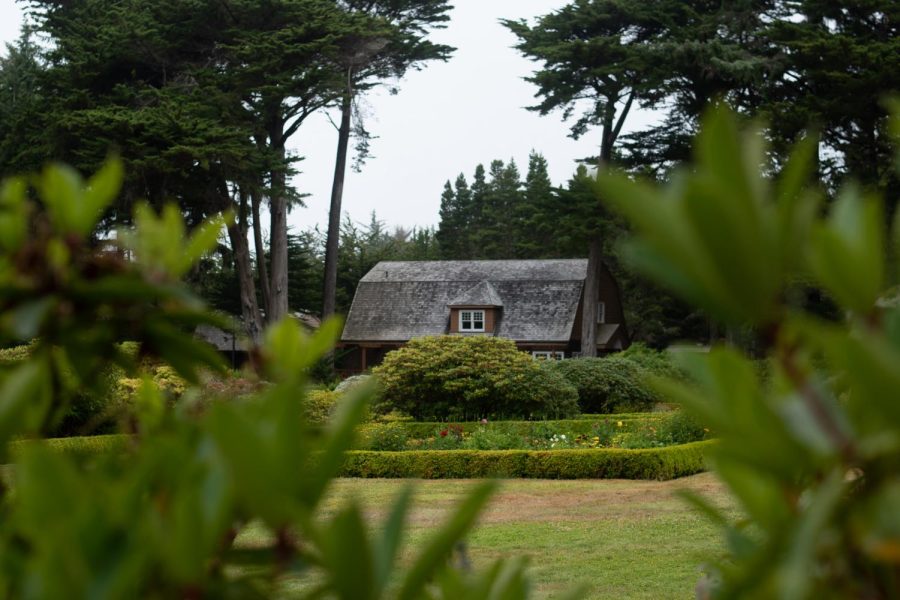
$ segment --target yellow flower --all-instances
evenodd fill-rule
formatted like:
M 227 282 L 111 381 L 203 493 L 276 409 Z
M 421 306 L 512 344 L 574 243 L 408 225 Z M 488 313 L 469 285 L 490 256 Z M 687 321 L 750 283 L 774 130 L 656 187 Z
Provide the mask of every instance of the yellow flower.
M 618 421 L 617 424 L 618 427 L 622 427 L 623 426 L 623 422 L 622 421 Z

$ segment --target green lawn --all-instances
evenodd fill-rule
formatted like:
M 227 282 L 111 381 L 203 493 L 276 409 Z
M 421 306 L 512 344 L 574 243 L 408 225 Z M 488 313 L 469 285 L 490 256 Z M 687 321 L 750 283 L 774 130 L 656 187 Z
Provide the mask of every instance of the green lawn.
M 731 505 L 720 483 L 710 474 L 703 474 L 668 482 L 610 480 L 551 481 L 547 480 L 506 480 L 469 540 L 469 555 L 476 567 L 500 556 L 523 555 L 531 558 L 530 570 L 537 598 L 553 598 L 579 581 L 589 585 L 589 598 L 692 599 L 703 561 L 722 552 L 717 532 L 673 493 L 683 487 L 701 492 L 721 506 Z M 409 532 L 407 556 L 445 516 L 473 482 L 466 480 L 414 481 L 417 492 Z M 339 480 L 326 506 L 331 511 L 349 497 L 357 497 L 372 519 L 381 519 L 403 480 Z M 251 528 L 239 537 L 238 545 L 252 545 L 261 541 L 262 529 Z M 287 583 L 288 592 L 298 584 Z

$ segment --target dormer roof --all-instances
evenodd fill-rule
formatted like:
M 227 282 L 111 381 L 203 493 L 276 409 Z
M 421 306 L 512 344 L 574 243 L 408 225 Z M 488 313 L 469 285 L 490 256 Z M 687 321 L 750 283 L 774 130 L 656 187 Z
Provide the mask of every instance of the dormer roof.
M 449 307 L 458 307 L 462 306 L 477 307 L 502 307 L 503 303 L 497 291 L 491 283 L 487 281 L 481 281 L 454 298 L 448 304 Z

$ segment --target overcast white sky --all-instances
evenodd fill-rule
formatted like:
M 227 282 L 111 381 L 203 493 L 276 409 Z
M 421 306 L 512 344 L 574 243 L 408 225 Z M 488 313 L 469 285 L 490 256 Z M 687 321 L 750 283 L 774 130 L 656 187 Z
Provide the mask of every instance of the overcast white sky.
M 530 19 L 566 5 L 566 0 L 456 0 L 448 28 L 434 33 L 432 40 L 458 48 L 449 62 L 431 64 L 422 71 L 410 73 L 399 85 L 399 94 L 392 96 L 384 91 L 373 93 L 364 101 L 370 116 L 366 125 L 377 138 L 371 142 L 372 157 L 359 174 L 348 169 L 343 208 L 355 221 L 367 222 L 373 209 L 385 223 L 407 227 L 437 225 L 442 184 L 463 171 L 470 180 L 476 164 L 514 157 L 524 176 L 529 150 L 536 149 L 548 159 L 553 183 L 564 183 L 575 169 L 575 159 L 596 154 L 596 132 L 576 141 L 567 137 L 568 128 L 559 115 L 542 116 L 524 109 L 534 102 L 534 86 L 522 80 L 537 66 L 521 57 L 512 47 L 516 38 L 498 23 L 501 18 Z M 306 208 L 295 209 L 290 216 L 291 225 L 299 230 L 327 223 L 337 133 L 324 115 L 315 115 L 296 133 L 290 149 L 305 157 L 295 182 L 300 191 L 310 193 Z M 11 0 L 0 0 L 0 41 L 16 40 L 23 16 L 21 5 Z M 631 115 L 626 130 L 644 125 L 653 116 L 638 112 Z

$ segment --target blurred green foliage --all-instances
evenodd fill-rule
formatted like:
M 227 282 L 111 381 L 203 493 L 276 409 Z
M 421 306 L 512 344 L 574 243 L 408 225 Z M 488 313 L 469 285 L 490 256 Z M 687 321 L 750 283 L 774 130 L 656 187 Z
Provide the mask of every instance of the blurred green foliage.
M 766 176 L 766 149 L 760 134 L 739 132 L 738 118 L 721 108 L 708 114 L 696 145 L 696 162 L 664 187 L 635 182 L 622 175 L 606 174 L 599 179 L 598 194 L 632 223 L 638 235 L 625 248 L 633 263 L 658 281 L 732 327 L 751 326 L 769 360 L 766 379 L 761 378 L 757 364 L 735 348 L 721 347 L 707 353 L 687 352 L 678 355 L 691 376 L 689 381 L 660 380 L 659 386 L 722 439 L 711 451 L 712 466 L 739 502 L 747 518 L 736 523 L 700 497 L 690 500 L 722 527 L 729 550 L 728 558 L 714 561 L 698 590 L 699 597 L 744 598 L 892 598 L 900 595 L 900 364 L 900 308 L 894 300 L 898 274 L 888 267 L 896 262 L 899 227 L 888 228 L 880 199 L 848 185 L 828 208 L 810 178 L 817 147 L 814 139 L 801 142 L 777 178 Z M 844 312 L 844 320 L 825 321 L 790 304 L 786 291 L 798 281 L 807 281 L 827 292 Z
M 347 394 L 324 429 L 304 417 L 307 372 L 331 347 L 341 327 L 333 320 L 311 337 L 289 320 L 271 327 L 254 360 L 268 384 L 255 396 L 194 411 L 189 396 L 171 407 L 156 381 L 146 375 L 135 391 L 135 437 L 98 438 L 87 452 L 68 452 L 74 442 L 41 443 L 11 442 L 14 437 L 39 437 L 56 426 L 78 393 L 101 391 L 110 364 L 137 375 L 139 361 L 149 357 L 167 365 L 188 384 L 197 382 L 200 370 L 222 370 L 218 354 L 191 336 L 197 323 L 218 323 L 178 279 L 217 240 L 218 224 L 207 224 L 188 234 L 178 211 L 139 209 L 133 230 L 120 234 L 121 248 L 96 247 L 88 236 L 121 185 L 121 167 L 114 161 L 86 183 L 68 167 L 50 165 L 40 177 L 7 180 L 0 195 L 0 346 L 34 340 L 27 357 L 0 370 L 0 460 L 15 463 L 5 468 L 0 493 L 0 598 L 267 598 L 278 594 L 287 578 L 307 578 L 311 585 L 305 595 L 312 598 L 524 598 L 529 590 L 521 560 L 502 560 L 480 575 L 452 567 L 454 552 L 492 492 L 491 482 L 476 488 L 401 572 L 396 566 L 411 496 L 408 489 L 401 493 L 383 520 L 370 530 L 355 502 L 326 517 L 318 509 L 332 479 L 339 471 L 367 402 L 365 385 Z M 232 543 L 240 530 L 252 521 L 271 532 L 271 545 L 237 549 Z M 123 340 L 132 340 L 136 352 L 123 351 Z

